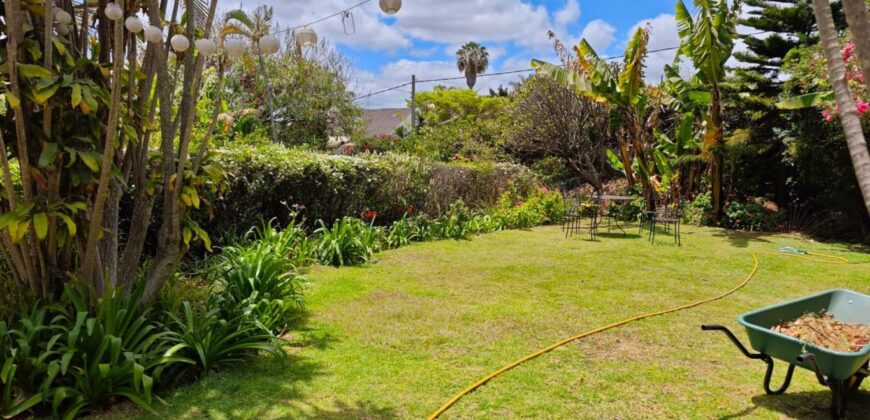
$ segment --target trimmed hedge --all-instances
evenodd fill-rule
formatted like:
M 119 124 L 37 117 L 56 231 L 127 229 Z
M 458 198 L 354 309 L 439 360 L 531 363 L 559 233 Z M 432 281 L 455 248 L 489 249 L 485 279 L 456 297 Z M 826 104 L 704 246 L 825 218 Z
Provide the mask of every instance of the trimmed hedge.
M 480 164 L 456 164 L 430 163 L 404 155 L 388 154 L 383 155 L 337 156 L 268 144 L 255 146 L 235 145 L 219 150 L 216 159 L 229 176 L 229 189 L 212 203 L 214 219 L 204 224 L 213 236 L 238 229 L 245 230 L 265 220 L 274 219 L 283 226 L 292 221 L 294 213 L 310 222 L 320 219 L 330 222 L 345 216 L 375 217 L 379 224 L 397 220 L 407 213 L 424 213 L 434 217 L 440 215 L 454 202 L 462 200 L 474 209 L 495 205 L 500 197 L 512 184 L 519 193 L 531 193 L 535 185 L 535 175 L 524 166 L 500 163 Z

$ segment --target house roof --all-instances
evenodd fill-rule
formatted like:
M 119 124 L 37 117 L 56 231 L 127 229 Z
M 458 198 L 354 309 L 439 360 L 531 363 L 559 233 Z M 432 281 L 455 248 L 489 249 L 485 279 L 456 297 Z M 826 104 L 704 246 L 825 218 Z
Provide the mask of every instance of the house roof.
M 384 109 L 365 109 L 362 118 L 367 122 L 367 126 L 365 130 L 365 136 L 372 137 L 383 135 L 391 135 L 395 133 L 396 128 L 403 124 L 410 116 L 410 110 L 407 108 L 388 108 Z

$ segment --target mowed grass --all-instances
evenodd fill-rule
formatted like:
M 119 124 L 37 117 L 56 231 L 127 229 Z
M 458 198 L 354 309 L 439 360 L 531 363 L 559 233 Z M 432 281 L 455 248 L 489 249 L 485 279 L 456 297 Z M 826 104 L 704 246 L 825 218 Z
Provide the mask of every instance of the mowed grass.
M 380 254 L 373 265 L 360 268 L 316 268 L 309 277 L 308 300 L 310 318 L 304 330 L 289 333 L 285 357 L 267 357 L 164 395 L 169 406 L 157 406 L 159 418 L 423 418 L 469 384 L 522 356 L 561 339 L 621 319 L 718 295 L 739 283 L 752 268 L 752 251 L 771 252 L 784 245 L 845 257 L 853 261 L 870 261 L 866 249 L 814 242 L 795 236 L 754 234 L 686 227 L 680 249 L 662 235 L 656 245 L 636 236 L 606 235 L 592 243 L 583 234 L 566 240 L 558 226 L 531 230 L 501 232 L 463 241 L 424 243 Z M 746 339 L 735 318 L 745 311 L 830 288 L 847 288 L 870 294 L 870 265 L 839 265 L 816 263 L 788 257 L 761 255 L 761 269 L 749 285 L 728 298 L 679 313 L 644 320 L 572 343 L 505 373 L 459 401 L 443 418 L 541 417 L 546 418 L 826 418 L 830 394 L 809 371 L 799 370 L 786 396 L 766 396 L 761 388 L 765 364 L 744 358 L 722 333 L 701 332 L 701 323 L 722 323 Z M 870 393 L 865 383 L 863 392 L 851 402 L 850 411 L 856 419 L 870 412 Z M 145 415 L 131 408 L 116 413 L 124 416 Z M 781 366 L 773 382 L 782 378 Z

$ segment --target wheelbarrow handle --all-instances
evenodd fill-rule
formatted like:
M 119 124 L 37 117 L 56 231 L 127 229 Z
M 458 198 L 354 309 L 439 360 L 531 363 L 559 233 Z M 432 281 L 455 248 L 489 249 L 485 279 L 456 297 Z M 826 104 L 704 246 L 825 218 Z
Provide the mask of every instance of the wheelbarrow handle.
M 728 328 L 720 325 L 702 325 L 702 330 L 707 331 L 720 331 L 727 335 L 734 345 L 749 359 L 760 360 L 764 362 L 767 366 L 763 384 L 766 393 L 770 395 L 778 395 L 782 394 L 789 388 L 795 368 L 795 364 L 789 364 L 784 380 L 781 386 L 776 389 L 772 389 L 770 385 L 773 373 L 775 363 L 773 358 L 768 355 L 761 353 L 751 353 L 737 338 Z
M 747 358 L 754 359 L 768 360 L 770 356 L 760 353 L 751 353 L 739 340 L 728 328 L 721 325 L 710 324 L 706 324 L 701 326 L 702 331 L 722 331 L 732 342 Z

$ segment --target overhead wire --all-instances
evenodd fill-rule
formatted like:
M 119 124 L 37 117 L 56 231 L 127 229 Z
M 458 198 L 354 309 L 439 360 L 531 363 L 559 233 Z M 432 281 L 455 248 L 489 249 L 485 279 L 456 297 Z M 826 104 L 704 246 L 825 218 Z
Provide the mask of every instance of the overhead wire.
M 298 25 L 288 28 L 279 30 L 272 33 L 272 35 L 277 35 L 277 34 L 290 32 L 306 27 L 317 24 L 335 17 L 341 16 L 372 1 L 373 0 L 363 0 L 358 3 L 354 5 L 342 10 L 307 23 Z
M 505 71 L 493 73 L 486 73 L 477 75 L 478 78 L 492 77 L 511 74 L 522 73 L 527 73 L 535 70 L 531 68 L 521 69 Z M 388 92 L 411 84 L 411 81 L 403 84 L 398 85 L 375 92 L 362 95 L 354 98 L 354 101 L 367 98 Z M 426 83 L 441 82 L 459 80 L 465 80 L 466 76 L 451 77 L 431 79 L 419 79 L 416 83 Z M 677 50 L 681 47 L 680 46 L 669 47 L 650 50 L 646 53 L 651 54 Z M 624 58 L 621 54 L 614 56 L 610 56 L 602 57 L 602 60 L 609 61 Z M 758 35 L 771 32 L 773 31 L 760 31 L 755 33 L 745 34 L 740 34 L 739 37 L 745 37 Z

